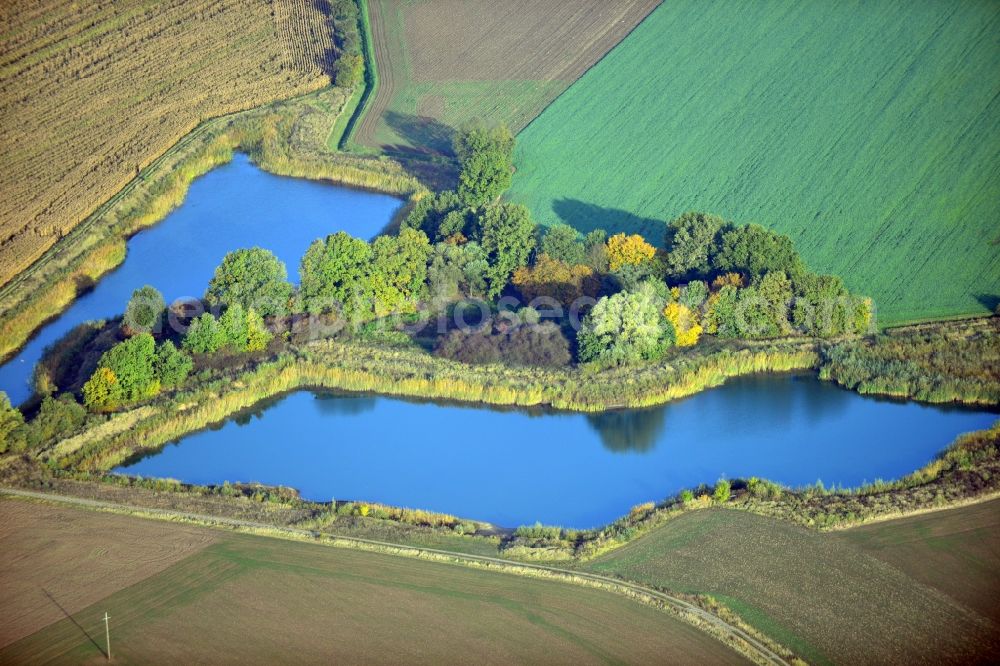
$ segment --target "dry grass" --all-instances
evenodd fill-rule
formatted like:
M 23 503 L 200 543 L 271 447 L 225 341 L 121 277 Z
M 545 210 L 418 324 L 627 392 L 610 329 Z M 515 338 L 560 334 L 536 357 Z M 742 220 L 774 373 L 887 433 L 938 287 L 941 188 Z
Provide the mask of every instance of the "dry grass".
M 450 130 L 472 117 L 505 122 L 517 132 L 626 35 L 657 4 L 656 0 L 581 0 L 563 3 L 516 0 L 505 2 L 441 0 L 402 4 L 389 0 L 372 0 L 369 4 L 375 55 L 379 72 L 379 87 L 353 138 L 360 144 L 395 149 L 416 148 L 447 152 Z
M 12 0 L 0 4 L 0 192 L 0 283 L 7 282 L 123 186 L 205 118 L 241 110 L 313 90 L 329 82 L 326 72 L 332 53 L 331 33 L 326 18 L 310 0 L 182 0 L 67 3 L 60 0 Z
M 0 502 L 0 584 L 4 621 L 0 625 L 0 646 L 6 646 L 66 617 L 61 608 L 74 613 L 115 592 L 157 573 L 214 542 L 217 535 L 210 531 L 159 523 L 3 498 Z
M 778 520 L 739 511 L 713 509 L 686 513 L 639 539 L 586 565 L 603 574 L 613 573 L 644 584 L 716 596 L 760 630 L 815 663 L 968 663 L 986 660 L 1000 648 L 997 626 L 981 615 L 851 543 L 845 536 L 819 533 Z M 885 530 L 894 523 L 886 523 L 872 529 Z M 940 514 L 944 520 L 951 520 L 950 511 Z M 982 583 L 974 571 L 966 575 Z
M 663 612 L 608 592 L 550 580 L 540 580 L 407 558 L 241 535 L 218 534 L 216 543 L 129 588 L 117 592 L 80 612 L 0 651 L 0 662 L 48 661 L 77 663 L 102 660 L 102 613 L 111 613 L 114 660 L 165 663 L 281 663 L 290 659 L 302 663 L 461 663 L 472 653 L 483 663 L 524 663 L 671 662 L 738 663 L 743 660 L 723 644 Z M 153 528 L 162 532 L 195 530 L 123 517 L 124 525 L 111 531 L 113 516 L 66 509 L 112 540 L 129 539 L 131 531 Z M 62 564 L 53 558 L 36 569 L 55 576 Z M 32 528 L 37 538 L 54 538 L 58 535 L 43 525 Z

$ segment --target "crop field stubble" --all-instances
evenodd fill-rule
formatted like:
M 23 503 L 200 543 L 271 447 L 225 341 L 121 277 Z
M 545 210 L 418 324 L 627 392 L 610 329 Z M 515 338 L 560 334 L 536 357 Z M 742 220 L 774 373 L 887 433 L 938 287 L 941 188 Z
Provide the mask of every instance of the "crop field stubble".
M 573 2 L 539 2 L 535 0 L 514 0 L 507 2 L 443 0 L 415 1 L 369 0 L 375 56 L 379 74 L 379 87 L 354 135 L 355 143 L 395 151 L 450 152 L 450 134 L 463 122 L 477 117 L 487 122 L 504 122 L 517 132 L 628 33 L 657 4 L 657 0 L 577 0 Z
M 597 227 L 662 238 L 662 224 L 688 210 L 709 211 L 740 223 L 756 222 L 790 235 L 813 269 L 842 276 L 851 289 L 874 297 L 882 324 L 990 311 L 1000 298 L 1000 244 L 996 208 L 1000 193 L 1000 11 L 998 3 L 889 0 L 885 2 L 743 2 L 681 0 L 661 4 L 624 40 L 519 134 L 510 200 L 527 205 L 540 223 L 568 222 L 584 231 Z
M 820 533 L 779 520 L 736 510 L 714 509 L 686 513 L 634 541 L 585 565 L 589 570 L 667 589 L 715 595 L 752 625 L 792 649 L 812 663 L 987 663 L 1000 651 L 1000 625 L 981 613 L 984 605 L 994 604 L 998 593 L 997 576 L 986 567 L 967 569 L 960 564 L 967 558 L 977 558 L 997 544 L 997 515 L 1000 499 L 986 503 L 871 525 L 839 533 Z M 938 553 L 932 540 L 910 544 L 914 550 L 877 550 L 904 533 L 912 537 L 920 532 L 913 522 L 930 521 L 938 531 L 951 535 L 952 556 Z M 938 571 L 922 566 L 917 560 L 929 554 L 951 565 Z M 951 584 L 941 582 L 958 575 L 963 593 L 950 593 Z
M 34 633 L 0 649 L 0 663 L 34 661 L 77 663 L 102 660 L 104 611 L 110 612 L 115 661 L 194 662 L 285 661 L 320 662 L 335 658 L 352 662 L 456 663 L 469 654 L 481 654 L 483 663 L 579 663 L 685 661 L 713 663 L 745 663 L 722 643 L 662 611 L 601 590 L 416 559 L 191 528 L 137 518 L 27 504 L 43 517 L 23 555 L 45 548 L 44 538 L 57 539 L 59 523 L 45 522 L 47 512 L 70 512 L 77 523 L 115 543 L 143 530 L 154 529 L 166 540 L 172 532 L 209 533 L 214 542 L 164 569 Z M 40 561 L 35 576 L 57 576 L 62 564 L 56 555 Z M 16 612 L 20 600 L 3 600 L 4 610 Z M 80 554 L 67 551 L 58 554 L 71 561 Z M 20 501 L 0 501 L 2 511 Z
M 181 0 L 66 3 L 58 0 L 11 0 L 0 4 L 0 227 L 0 284 L 5 283 L 131 180 L 143 168 L 206 118 L 246 109 L 317 89 L 329 83 L 328 70 L 334 51 L 328 18 L 309 0 Z

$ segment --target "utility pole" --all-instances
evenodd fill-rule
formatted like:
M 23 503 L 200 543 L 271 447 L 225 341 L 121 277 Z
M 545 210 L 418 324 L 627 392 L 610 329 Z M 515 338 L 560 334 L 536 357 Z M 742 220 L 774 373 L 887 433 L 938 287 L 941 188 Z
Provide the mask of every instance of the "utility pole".
M 106 633 L 107 657 L 108 661 L 112 660 L 111 659 L 110 632 L 109 634 L 109 616 L 106 611 L 104 618 Z

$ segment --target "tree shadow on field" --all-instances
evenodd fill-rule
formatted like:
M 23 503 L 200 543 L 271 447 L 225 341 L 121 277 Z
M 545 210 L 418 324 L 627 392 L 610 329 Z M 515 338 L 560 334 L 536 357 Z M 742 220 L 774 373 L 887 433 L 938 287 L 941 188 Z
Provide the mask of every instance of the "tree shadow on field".
M 993 294 L 977 294 L 975 297 L 980 304 L 987 308 L 990 312 L 997 313 L 997 309 L 1000 304 L 1000 296 Z
M 415 154 L 427 156 L 438 156 L 450 158 L 454 156 L 452 146 L 455 129 L 431 117 L 403 113 L 387 110 L 384 116 L 386 124 L 400 137 L 406 140 L 411 145 L 389 145 L 384 147 L 387 151 L 403 154 Z
M 621 232 L 631 234 L 638 233 L 644 236 L 647 241 L 655 245 L 662 245 L 666 221 L 642 217 L 625 210 L 608 208 L 574 199 L 561 198 L 554 201 L 552 207 L 555 213 L 566 223 L 585 234 L 595 229 L 604 229 L 611 235 Z
M 104 648 L 90 635 L 54 597 L 53 595 L 43 588 L 40 588 L 44 594 L 64 615 L 90 642 L 100 653 L 106 657 L 108 656 Z

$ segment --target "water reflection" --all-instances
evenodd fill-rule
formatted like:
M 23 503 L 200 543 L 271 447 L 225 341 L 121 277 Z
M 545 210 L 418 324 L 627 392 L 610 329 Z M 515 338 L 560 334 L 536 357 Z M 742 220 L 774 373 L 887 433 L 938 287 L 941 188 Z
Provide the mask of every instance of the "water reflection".
M 666 409 L 662 407 L 634 410 L 621 410 L 587 415 L 587 422 L 598 435 L 605 449 L 617 453 L 644 453 L 652 451 L 661 440 L 661 434 L 664 430 L 666 419 Z

